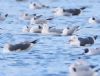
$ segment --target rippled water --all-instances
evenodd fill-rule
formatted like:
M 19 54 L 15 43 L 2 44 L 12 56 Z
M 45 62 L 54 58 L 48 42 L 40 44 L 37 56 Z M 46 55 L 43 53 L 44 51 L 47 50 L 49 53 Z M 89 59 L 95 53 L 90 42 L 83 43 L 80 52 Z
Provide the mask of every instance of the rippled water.
M 28 23 L 28 22 L 21 20 L 20 17 L 21 12 L 35 13 L 45 15 L 43 16 L 47 18 L 53 16 L 53 15 L 51 12 L 52 8 L 55 7 L 74 8 L 78 8 L 82 6 L 88 6 L 88 8 L 83 11 L 79 16 L 65 17 L 64 16 L 60 17 L 55 17 L 54 19 L 50 24 L 57 27 L 58 28 L 62 28 L 66 26 L 78 25 L 80 26 L 80 30 L 79 31 L 74 34 L 76 34 L 80 36 L 88 36 L 99 35 L 100 33 L 100 24 L 92 25 L 88 23 L 88 18 L 91 18 L 89 17 L 94 16 L 99 17 L 100 13 L 99 8 L 100 10 L 100 1 L 98 0 L 33 0 L 34 1 L 40 2 L 42 3 L 50 6 L 50 8 L 48 9 L 35 10 L 35 11 L 29 9 L 28 6 L 29 4 L 32 0 L 27 0 L 26 2 L 16 2 L 16 0 L 0 0 L 0 12 L 5 14 L 8 13 L 9 15 L 9 16 L 5 21 L 1 22 L 0 23 L 0 27 L 4 29 L 0 31 L 1 32 L 0 39 L 0 76 L 68 76 L 68 68 L 71 63 L 79 57 L 83 57 L 82 58 L 87 60 L 91 63 L 98 66 L 96 67 L 98 68 L 100 67 L 99 64 L 100 60 L 99 58 L 100 56 L 84 56 L 80 55 L 83 51 L 82 49 L 86 47 L 74 47 L 70 46 L 68 42 L 69 36 L 54 36 L 50 35 L 32 34 L 22 34 L 21 31 L 22 27 L 29 24 Z M 2 51 L 2 47 L 5 43 L 10 42 L 14 43 L 26 40 L 36 40 L 34 39 L 39 39 L 39 42 L 34 46 L 32 50 L 27 51 L 23 52 L 15 52 L 7 54 L 3 54 Z M 92 48 L 92 47 L 96 47 L 100 45 L 99 41 L 100 39 L 98 38 L 93 46 L 89 46 Z

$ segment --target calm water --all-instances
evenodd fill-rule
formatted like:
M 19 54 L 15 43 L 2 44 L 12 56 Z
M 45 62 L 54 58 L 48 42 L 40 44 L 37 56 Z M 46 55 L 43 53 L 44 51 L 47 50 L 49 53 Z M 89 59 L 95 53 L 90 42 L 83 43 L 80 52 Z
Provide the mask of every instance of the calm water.
M 85 47 L 74 47 L 70 46 L 68 42 L 69 36 L 56 36 L 48 35 L 44 36 L 40 34 L 23 34 L 21 33 L 22 27 L 28 25 L 29 23 L 30 22 L 26 21 L 20 19 L 20 14 L 23 12 L 27 12 L 31 14 L 33 13 L 37 13 L 39 15 L 43 14 L 45 19 L 46 18 L 53 16 L 53 15 L 51 12 L 53 7 L 75 8 L 78 8 L 82 6 L 88 6 L 88 8 L 83 11 L 79 16 L 66 17 L 62 16 L 63 17 L 57 17 L 55 16 L 54 20 L 50 22 L 50 25 L 56 26 L 58 28 L 63 28 L 67 26 L 78 25 L 80 26 L 80 30 L 74 34 L 80 35 L 78 36 L 82 37 L 81 36 L 85 37 L 89 36 L 98 35 L 100 34 L 100 24 L 94 25 L 92 25 L 88 23 L 88 19 L 93 16 L 99 17 L 100 15 L 100 1 L 98 0 L 34 0 L 33 1 L 42 3 L 50 6 L 50 8 L 48 9 L 35 10 L 30 10 L 28 7 L 29 3 L 33 0 L 27 0 L 26 2 L 17 2 L 14 0 L 0 0 L 0 12 L 5 14 L 8 13 L 9 15 L 7 19 L 5 21 L 1 22 L 0 23 L 0 27 L 4 29 L 0 31 L 1 32 L 0 39 L 0 76 L 68 76 L 68 68 L 71 63 L 79 57 L 80 57 L 87 60 L 88 61 L 92 64 L 97 65 L 97 69 L 98 68 L 100 67 L 99 63 L 100 61 L 99 56 L 84 56 L 80 55 Z M 39 39 L 39 41 L 31 50 L 23 52 L 15 52 L 7 54 L 3 54 L 2 51 L 2 47 L 5 43 L 9 42 L 14 43 L 20 42 L 26 40 L 36 40 L 34 39 Z M 99 44 L 100 39 L 98 38 L 93 46 L 89 46 L 92 48 L 95 47 L 99 47 L 100 43 Z

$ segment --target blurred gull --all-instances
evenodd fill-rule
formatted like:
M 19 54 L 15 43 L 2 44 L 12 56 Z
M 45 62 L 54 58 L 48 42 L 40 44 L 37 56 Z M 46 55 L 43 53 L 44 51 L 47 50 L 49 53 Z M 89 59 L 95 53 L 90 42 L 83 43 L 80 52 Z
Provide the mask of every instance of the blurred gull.
M 30 21 L 31 26 L 33 24 L 40 24 L 41 25 L 49 23 L 47 22 L 49 21 L 53 19 L 53 18 L 44 19 L 39 17 L 39 18 L 36 17 L 32 17 Z
M 35 26 L 24 26 L 22 30 L 22 32 L 27 33 L 27 32 L 32 33 L 41 33 L 42 29 L 42 26 L 38 25 L 33 25 Z M 48 26 L 49 29 L 53 28 L 53 26 L 51 27 Z
M 43 24 L 42 28 L 41 33 L 46 35 L 48 34 L 55 35 L 59 35 L 57 34 L 59 33 L 55 32 L 50 31 L 50 29 L 48 25 L 49 24 Z
M 22 32 L 27 33 L 41 33 L 41 31 L 42 27 L 40 26 L 35 25 L 33 26 L 25 26 L 22 28 Z
M 28 41 L 21 42 L 17 44 L 10 44 L 8 43 L 4 45 L 3 51 L 4 53 L 16 51 L 21 51 L 28 50 L 33 47 L 33 45 L 37 43 L 38 40 L 35 40 L 30 42 Z
M 25 20 L 29 20 L 33 17 L 31 16 L 27 13 L 22 13 L 21 15 L 21 19 Z
M 50 31 L 51 32 L 55 32 L 59 34 L 59 35 L 63 35 L 67 36 L 71 35 L 76 31 L 78 30 L 79 26 L 72 26 L 74 27 L 69 27 L 62 29 L 51 28 Z
M 4 21 L 8 16 L 8 14 L 2 15 L 1 13 L 0 16 L 0 21 Z
M 33 26 L 31 27 L 29 32 L 32 33 L 41 33 L 42 27 L 40 26 Z
M 96 19 L 95 17 L 90 17 L 92 18 L 89 18 L 88 22 L 92 24 L 100 23 L 100 19 Z
M 32 2 L 29 4 L 29 8 L 34 10 L 37 9 L 45 8 L 49 8 L 49 7 L 40 3 L 36 3 Z
M 37 19 L 33 17 L 32 19 L 31 17 L 30 24 L 44 24 L 48 23 L 48 21 L 44 19 Z
M 54 8 L 53 13 L 55 14 L 53 15 L 62 16 L 71 16 L 78 15 L 82 12 L 81 11 L 85 9 L 87 7 L 82 7 L 78 9 L 77 8 L 73 9 L 66 9 L 59 7 L 58 8 Z
M 26 33 L 29 32 L 31 27 L 27 26 L 25 26 L 22 28 L 22 32 Z
M 79 46 L 83 46 L 90 45 L 94 44 L 94 42 L 97 38 L 97 35 L 93 37 L 88 37 L 84 38 L 78 37 L 74 35 L 73 37 L 72 35 L 69 41 L 71 45 Z
M 34 17 L 35 19 L 36 17 L 36 19 L 41 17 L 42 15 L 37 16 L 36 14 L 31 14 L 31 15 L 27 13 L 22 13 L 21 15 L 21 19 L 26 20 L 32 20 L 30 19 Z
M 55 14 L 53 15 L 60 16 L 70 16 L 73 15 L 67 12 L 65 12 L 64 13 L 63 8 L 59 7 L 57 8 L 55 8 L 52 12 Z
M 70 28 L 59 29 L 53 28 L 50 29 L 48 25 L 49 24 L 44 24 L 42 28 L 42 34 L 46 34 L 59 35 L 68 35 L 66 36 L 71 35 L 76 31 L 74 30 L 77 30 L 79 26 L 75 26 Z
M 86 48 L 85 47 L 84 52 L 83 54 L 88 55 L 100 55 L 100 48 L 97 48 L 93 49 L 95 48 L 88 49 L 90 48 Z
M 69 73 L 70 75 L 68 76 L 97 76 L 98 75 L 97 71 L 96 73 L 94 69 L 92 68 L 95 68 L 90 65 L 89 64 L 89 63 L 84 60 L 80 59 L 78 60 L 76 60 L 76 62 L 71 64 L 69 68 Z
M 67 36 L 71 35 L 76 31 L 78 30 L 79 26 L 76 26 L 72 27 L 68 28 L 70 27 L 68 27 L 64 29 L 63 28 L 62 35 L 67 35 Z

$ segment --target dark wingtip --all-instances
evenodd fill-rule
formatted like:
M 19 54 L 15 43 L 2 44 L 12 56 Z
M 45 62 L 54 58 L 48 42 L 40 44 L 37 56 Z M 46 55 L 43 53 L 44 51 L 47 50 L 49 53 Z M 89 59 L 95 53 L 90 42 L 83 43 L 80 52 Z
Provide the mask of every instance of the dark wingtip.
M 29 28 L 29 26 L 25 26 L 28 28 Z
M 50 26 L 49 29 L 51 29 L 55 26 Z
M 31 14 L 34 16 L 36 16 L 36 12 L 35 14 Z
M 9 14 L 5 14 L 5 17 L 9 16 L 7 15 Z
M 84 6 L 79 9 L 83 10 L 87 8 L 88 7 Z
M 48 8 L 49 8 L 49 6 L 43 5 L 42 4 L 43 7 Z
M 38 41 L 38 39 L 33 41 L 30 43 L 36 44 Z
M 45 20 L 52 20 L 54 18 L 48 18 Z
M 95 70 L 95 72 L 99 72 L 100 70 L 100 68 L 99 68 Z
M 95 68 L 97 66 L 94 65 L 90 65 L 91 68 Z
M 37 27 L 40 29 L 42 29 L 42 27 L 40 26 Z
M 76 72 L 76 68 L 74 66 L 73 71 Z
M 70 29 L 68 26 L 67 29 Z
M 96 40 L 98 36 L 96 34 L 94 37 L 95 41 Z
M 81 26 L 76 26 L 76 28 L 79 28 Z

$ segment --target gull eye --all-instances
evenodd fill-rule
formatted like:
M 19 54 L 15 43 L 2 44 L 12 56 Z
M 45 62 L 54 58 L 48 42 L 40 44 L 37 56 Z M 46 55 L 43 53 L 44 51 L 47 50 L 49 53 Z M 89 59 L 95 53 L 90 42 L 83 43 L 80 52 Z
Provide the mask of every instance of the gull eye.
M 84 52 L 87 53 L 89 52 L 89 49 L 85 48 L 87 49 L 84 49 Z
M 92 19 L 95 20 L 94 16 Z

